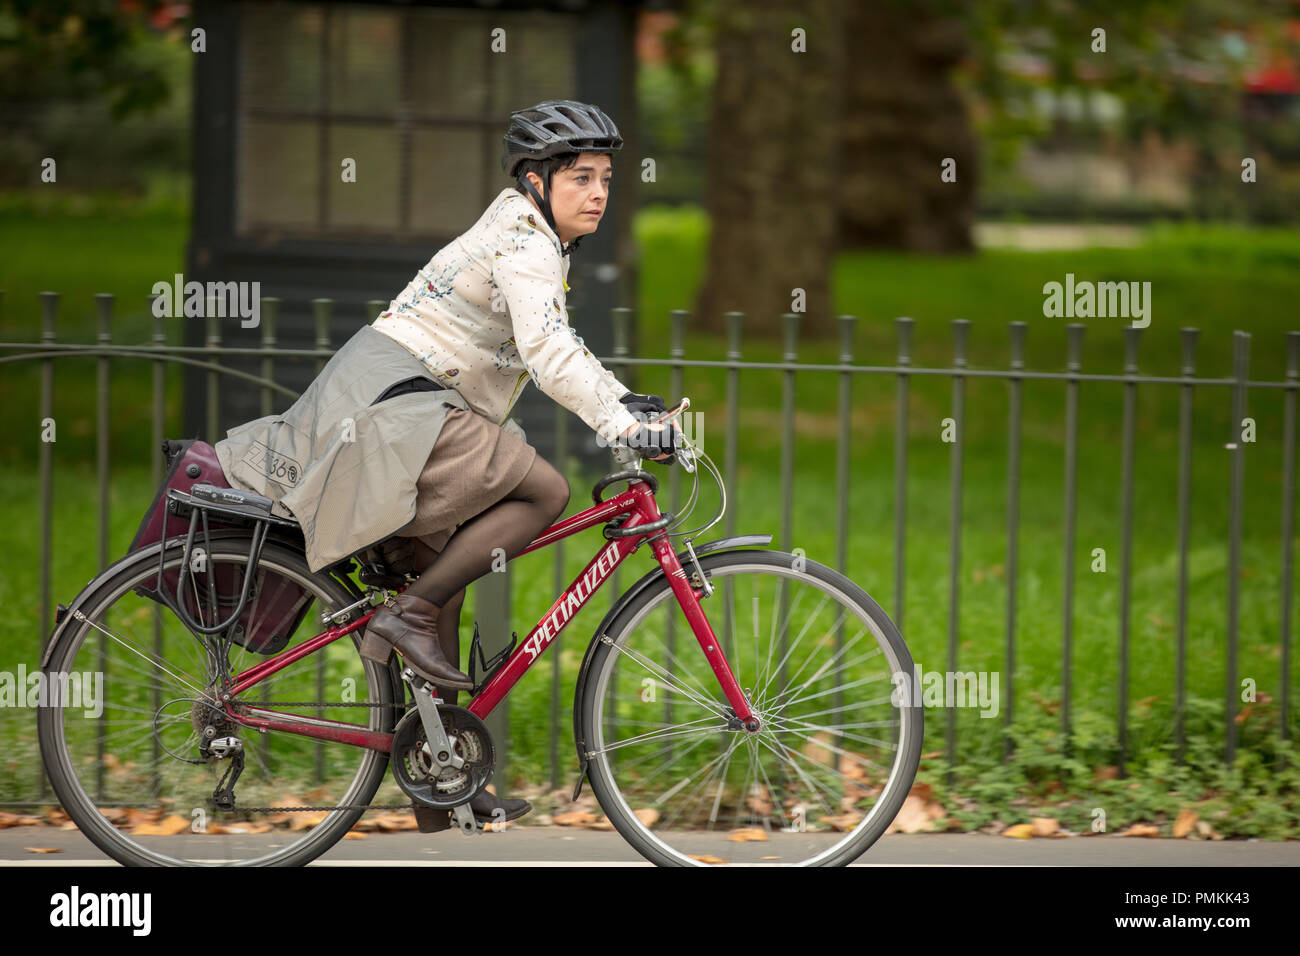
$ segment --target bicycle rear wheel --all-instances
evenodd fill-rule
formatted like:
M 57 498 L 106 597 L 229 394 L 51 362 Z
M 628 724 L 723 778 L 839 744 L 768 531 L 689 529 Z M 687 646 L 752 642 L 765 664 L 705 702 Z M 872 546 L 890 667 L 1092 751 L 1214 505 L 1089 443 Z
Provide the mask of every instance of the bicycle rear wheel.
M 728 719 L 730 706 L 665 580 L 649 586 L 612 621 L 592 659 L 581 701 L 578 724 L 589 755 L 588 774 L 600 805 L 619 832 L 647 858 L 661 865 L 751 864 L 846 865 L 864 852 L 888 827 L 911 787 L 919 761 L 924 722 L 921 707 L 894 705 L 895 680 L 912 677 L 913 661 L 895 625 L 866 592 L 830 568 L 794 555 L 769 551 L 731 551 L 701 556 L 700 565 L 716 591 L 703 604 L 734 673 L 761 723 L 753 734 Z
M 113 858 L 127 865 L 300 865 L 326 851 L 356 822 L 382 782 L 388 757 L 376 750 L 273 731 L 259 733 L 221 716 L 214 644 L 201 642 L 172 611 L 135 592 L 155 584 L 160 566 L 156 549 L 113 566 L 91 589 L 60 637 L 45 670 L 47 681 L 66 673 L 100 685 L 99 701 L 87 707 L 87 694 L 39 710 L 39 742 L 49 778 L 66 811 L 84 834 Z M 390 670 L 359 657 L 357 634 L 339 639 L 286 667 L 236 698 L 237 708 L 264 705 L 296 717 L 337 721 L 389 733 L 395 724 L 395 695 Z M 264 545 L 250 601 L 252 622 L 258 620 L 259 601 L 273 602 L 274 574 L 311 596 L 305 615 L 280 654 L 286 654 L 325 628 L 320 617 L 355 600 L 337 580 L 310 571 L 301 553 L 276 543 Z M 217 580 L 242 585 L 250 556 L 250 538 L 238 534 L 213 537 L 207 568 L 189 579 L 201 591 L 209 573 Z M 233 736 L 242 744 L 244 768 L 235 785 L 235 809 L 222 810 L 211 799 L 233 760 L 202 755 L 198 746 L 205 731 L 219 739 Z M 232 675 L 268 658 L 233 643 L 224 649 Z M 169 572 L 180 567 L 182 546 L 169 544 L 162 563 Z M 279 809 L 304 806 L 319 808 L 308 812 Z

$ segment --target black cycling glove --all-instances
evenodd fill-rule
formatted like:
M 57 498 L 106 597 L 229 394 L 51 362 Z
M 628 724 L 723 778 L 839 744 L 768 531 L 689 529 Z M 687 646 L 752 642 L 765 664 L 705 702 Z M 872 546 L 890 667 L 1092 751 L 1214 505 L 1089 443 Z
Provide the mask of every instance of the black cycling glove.
M 627 436 L 625 440 L 628 446 L 633 448 L 642 458 L 652 460 L 657 459 L 659 455 L 668 454 L 667 458 L 654 462 L 665 466 L 676 462 L 675 451 L 682 446 L 679 439 L 681 432 L 674 423 L 668 423 L 656 428 L 642 422 L 638 428 Z
M 621 402 L 640 419 L 644 419 L 653 415 L 660 415 L 668 410 L 662 397 L 655 395 L 643 395 L 629 392 L 620 398 Z

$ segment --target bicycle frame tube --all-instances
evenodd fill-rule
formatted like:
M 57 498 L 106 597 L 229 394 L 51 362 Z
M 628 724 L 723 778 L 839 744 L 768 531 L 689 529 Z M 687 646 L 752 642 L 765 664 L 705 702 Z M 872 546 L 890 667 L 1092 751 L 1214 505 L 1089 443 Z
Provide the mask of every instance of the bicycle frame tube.
M 612 540 L 597 553 L 468 706 L 469 711 L 484 719 L 506 695 L 628 555 L 647 540 L 686 618 L 737 717 L 743 721 L 752 716 L 747 699 L 731 671 L 700 604 L 700 591 L 692 587 L 663 530 L 646 537 L 631 536 Z M 645 482 L 634 482 L 629 489 L 554 525 L 533 540 L 519 555 L 526 554 L 622 515 L 629 515 L 621 527 L 626 531 L 661 518 L 652 490 Z M 247 726 L 348 743 L 389 752 L 393 735 L 350 724 L 274 712 L 252 706 L 246 714 L 229 713 L 230 718 Z M 227 692 L 232 698 L 281 669 L 366 625 L 373 611 L 342 627 L 331 627 L 288 652 L 259 663 L 238 675 Z
M 467 708 L 481 718 L 485 718 L 513 687 L 614 571 L 646 538 L 634 536 L 615 539 L 596 554 Z M 747 699 L 731 671 L 700 604 L 700 591 L 693 589 L 664 532 L 652 532 L 648 540 L 693 631 L 738 719 L 747 720 L 752 716 Z M 521 555 L 625 513 L 631 514 L 621 527 L 626 531 L 661 518 L 652 490 L 643 482 L 635 482 L 628 490 L 547 529 Z

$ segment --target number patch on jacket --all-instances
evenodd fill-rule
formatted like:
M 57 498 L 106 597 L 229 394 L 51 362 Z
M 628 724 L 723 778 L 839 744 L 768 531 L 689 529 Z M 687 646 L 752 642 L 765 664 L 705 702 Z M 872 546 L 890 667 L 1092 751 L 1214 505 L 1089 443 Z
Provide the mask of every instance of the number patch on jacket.
M 298 462 L 274 451 L 263 443 L 255 441 L 242 460 L 266 477 L 283 485 L 296 486 L 303 470 Z

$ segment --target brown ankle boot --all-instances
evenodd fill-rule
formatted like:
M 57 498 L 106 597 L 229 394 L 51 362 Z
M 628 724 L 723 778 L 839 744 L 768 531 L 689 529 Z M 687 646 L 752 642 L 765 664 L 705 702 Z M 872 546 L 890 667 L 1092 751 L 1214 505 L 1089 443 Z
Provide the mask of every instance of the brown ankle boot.
M 360 649 L 361 656 L 385 664 L 395 648 L 412 670 L 434 684 L 453 689 L 471 689 L 473 685 L 468 676 L 454 667 L 446 660 L 438 640 L 436 621 L 440 607 L 426 600 L 407 594 L 398 594 L 391 603 L 381 606 L 369 620 Z

